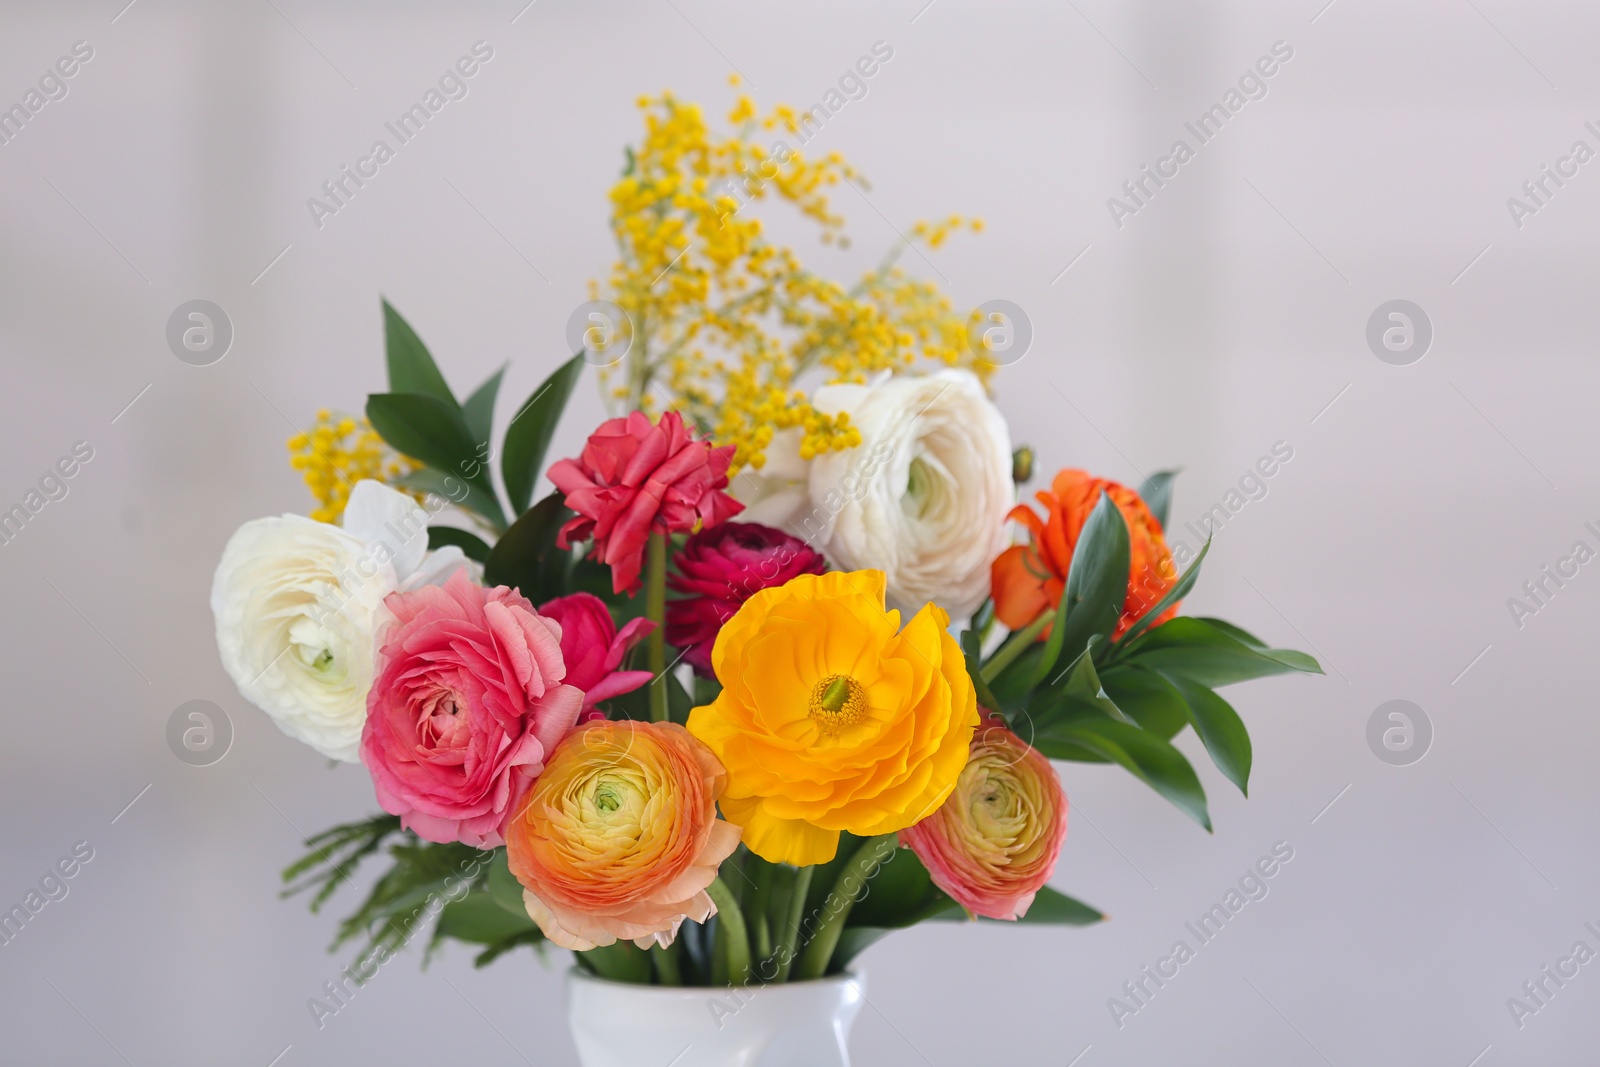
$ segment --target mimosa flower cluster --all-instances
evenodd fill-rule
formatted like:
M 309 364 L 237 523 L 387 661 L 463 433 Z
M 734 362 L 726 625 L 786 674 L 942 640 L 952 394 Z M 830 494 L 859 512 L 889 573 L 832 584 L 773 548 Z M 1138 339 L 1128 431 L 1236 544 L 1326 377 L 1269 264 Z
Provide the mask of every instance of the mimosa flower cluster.
M 883 371 L 903 371 L 924 363 L 967 367 L 986 379 L 994 366 L 974 356 L 967 343 L 967 321 L 938 287 L 899 268 L 900 245 L 852 286 L 808 270 L 794 249 L 772 242 L 752 205 L 786 203 L 819 229 L 823 244 L 848 244 L 844 221 L 829 196 L 842 182 L 864 186 L 864 178 L 837 152 L 812 157 L 801 151 L 803 115 L 782 104 L 763 115 L 749 96 L 741 94 L 727 116 L 732 134 L 717 134 L 699 106 L 666 94 L 638 100 L 647 127 L 640 145 L 628 149 L 624 173 L 611 190 L 612 229 L 621 254 L 606 283 L 607 294 L 641 329 L 624 362 L 602 371 L 611 399 L 625 410 L 679 408 L 732 450 L 731 468 L 763 468 L 774 440 L 788 432 L 794 450 L 806 458 L 860 445 L 849 411 L 830 411 L 811 400 L 801 378 L 820 373 L 828 382 L 862 382 Z M 982 230 L 982 222 L 957 216 L 910 226 L 910 240 L 933 251 L 956 229 Z

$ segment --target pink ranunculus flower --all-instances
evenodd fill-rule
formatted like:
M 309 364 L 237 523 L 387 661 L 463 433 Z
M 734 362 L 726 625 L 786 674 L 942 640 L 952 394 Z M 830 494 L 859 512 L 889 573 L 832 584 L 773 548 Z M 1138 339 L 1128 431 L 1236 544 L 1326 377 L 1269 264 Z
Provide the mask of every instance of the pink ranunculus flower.
M 685 651 L 684 659 L 703 677 L 714 677 L 710 656 L 719 630 L 752 595 L 765 588 L 783 585 L 800 574 L 821 574 L 827 569 L 824 557 L 801 540 L 769 526 L 744 522 L 727 522 L 692 535 L 673 559 L 678 573 L 669 576 L 668 585 L 683 596 L 666 604 L 666 640 Z
M 925 865 L 935 884 L 972 914 L 995 919 L 1020 920 L 1053 872 L 1066 832 L 1068 801 L 1049 760 L 1005 727 L 996 717 L 989 717 L 974 733 L 967 762 L 951 795 L 934 814 L 899 834 L 901 842 L 911 848 Z
M 666 411 L 656 423 L 637 410 L 624 417 L 607 420 L 588 439 L 578 460 L 564 459 L 552 465 L 547 475 L 577 516 L 562 527 L 556 544 L 565 550 L 573 542 L 594 538 L 594 558 L 611 566 L 614 592 L 638 590 L 646 544 L 650 534 L 689 532 L 699 526 L 714 526 L 742 510 L 743 505 L 725 492 L 734 446 L 715 447 L 696 437 L 677 411 Z
M 504 823 L 559 742 L 573 727 L 583 705 L 583 692 L 567 683 L 558 626 L 535 611 L 531 603 L 510 588 L 480 588 L 459 572 L 444 585 L 390 594 L 385 602 L 396 618 L 381 646 L 379 675 L 370 692 L 360 757 L 371 773 L 379 805 L 424 839 L 440 843 L 459 842 L 485 850 L 502 844 Z
M 560 645 L 567 672 L 565 682 L 585 692 L 583 706 L 586 712 L 602 702 L 636 689 L 652 680 L 651 672 L 642 670 L 622 671 L 617 669 L 627 652 L 654 629 L 654 623 L 644 618 L 633 619 L 618 630 L 605 603 L 592 593 L 580 592 L 548 601 L 537 609 L 540 615 L 557 623 L 560 628 Z

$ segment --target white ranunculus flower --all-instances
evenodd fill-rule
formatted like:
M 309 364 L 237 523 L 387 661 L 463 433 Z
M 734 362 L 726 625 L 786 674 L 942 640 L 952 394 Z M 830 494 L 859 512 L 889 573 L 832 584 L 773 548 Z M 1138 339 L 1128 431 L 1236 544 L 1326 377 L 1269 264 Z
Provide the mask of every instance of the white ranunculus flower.
M 786 531 L 810 509 L 809 463 L 800 457 L 801 428 L 791 427 L 776 432 L 765 450 L 764 464 L 759 470 L 746 465 L 731 481 L 727 491 L 745 506 L 734 521 L 757 523 Z
M 363 480 L 352 489 L 341 528 L 294 514 L 246 522 L 230 539 L 214 576 L 211 600 L 222 664 L 246 700 L 265 711 L 285 733 L 335 760 L 356 762 L 381 629 L 392 617 L 382 601 L 391 592 L 440 582 L 468 562 L 456 546 L 427 551 L 427 514 L 416 501 L 376 481 Z
M 809 485 L 812 509 L 802 522 L 803 533 L 840 568 L 875 568 L 886 573 L 889 607 L 912 612 L 931 600 L 957 618 L 970 615 L 990 592 L 990 564 L 1011 540 L 1005 517 L 1016 501 L 1008 426 L 976 377 L 967 370 L 946 369 L 923 376 L 881 376 L 868 385 L 839 384 L 819 388 L 811 402 L 826 413 L 848 412 L 863 441 L 857 448 L 820 454 L 811 462 Z

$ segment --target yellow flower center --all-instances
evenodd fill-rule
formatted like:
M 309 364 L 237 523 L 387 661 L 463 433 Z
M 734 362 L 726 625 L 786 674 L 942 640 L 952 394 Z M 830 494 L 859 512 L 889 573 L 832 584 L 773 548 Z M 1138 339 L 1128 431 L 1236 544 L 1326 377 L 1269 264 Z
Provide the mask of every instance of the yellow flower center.
M 809 705 L 809 715 L 826 734 L 836 734 L 845 727 L 857 724 L 865 718 L 868 710 L 865 689 L 856 679 L 846 675 L 833 675 L 817 683 L 812 692 Z
M 594 802 L 597 810 L 607 813 L 614 812 L 622 806 L 622 801 L 617 783 L 603 780 L 597 784 L 594 794 Z

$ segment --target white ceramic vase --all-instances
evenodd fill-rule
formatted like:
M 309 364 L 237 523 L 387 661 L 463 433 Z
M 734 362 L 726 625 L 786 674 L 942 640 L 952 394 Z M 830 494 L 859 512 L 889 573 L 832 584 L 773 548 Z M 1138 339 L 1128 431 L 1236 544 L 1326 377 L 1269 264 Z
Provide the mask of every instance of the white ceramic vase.
M 864 976 L 855 973 L 810 981 L 732 989 L 648 986 L 602 980 L 573 968 L 567 976 L 568 1019 L 584 1067 L 849 1067 L 848 1034 L 864 1000 Z

